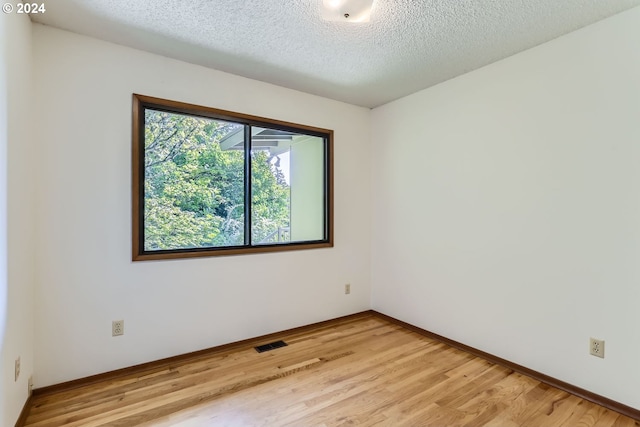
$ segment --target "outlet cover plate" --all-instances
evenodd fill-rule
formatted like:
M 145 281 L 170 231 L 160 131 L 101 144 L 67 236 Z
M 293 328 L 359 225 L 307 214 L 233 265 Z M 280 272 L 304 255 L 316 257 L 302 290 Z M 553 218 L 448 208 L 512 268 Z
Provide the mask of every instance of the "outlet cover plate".
M 124 334 L 124 320 L 116 320 L 112 322 L 112 336 L 120 336 Z
M 606 341 L 593 338 L 590 338 L 590 354 L 597 357 L 604 358 L 605 350 L 605 342 Z

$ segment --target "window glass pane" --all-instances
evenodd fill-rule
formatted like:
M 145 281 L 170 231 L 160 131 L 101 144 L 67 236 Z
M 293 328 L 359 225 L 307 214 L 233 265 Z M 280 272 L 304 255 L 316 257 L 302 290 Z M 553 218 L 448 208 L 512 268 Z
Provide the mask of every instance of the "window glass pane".
M 324 139 L 319 137 L 303 135 L 298 135 L 292 140 L 290 159 L 291 193 L 291 241 L 309 241 L 326 239 L 325 232 L 325 176 Z
M 272 129 L 253 127 L 251 144 L 252 172 L 252 243 L 258 245 L 321 240 L 325 239 L 324 176 L 324 138 Z
M 144 150 L 144 247 L 145 251 L 244 245 L 244 126 L 240 124 L 174 113 L 145 109 Z
M 252 161 L 252 204 L 251 208 L 252 218 L 252 243 L 258 245 L 262 244 L 285 243 L 290 241 L 289 231 L 290 223 L 290 195 L 288 157 L 293 133 L 257 127 L 252 127 L 251 155 Z

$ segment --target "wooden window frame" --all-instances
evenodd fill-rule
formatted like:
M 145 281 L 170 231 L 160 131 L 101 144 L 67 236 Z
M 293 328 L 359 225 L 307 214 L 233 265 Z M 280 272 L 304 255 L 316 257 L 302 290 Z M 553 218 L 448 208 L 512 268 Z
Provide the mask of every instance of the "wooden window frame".
M 334 247 L 333 246 L 333 130 L 320 128 L 202 106 L 141 95 L 133 93 L 132 124 L 132 261 L 175 259 L 262 253 Z M 233 246 L 145 251 L 144 246 L 144 170 L 145 112 L 147 108 L 166 112 L 234 122 L 245 125 L 270 128 L 321 137 L 324 139 L 324 228 L 325 238 L 321 240 L 270 244 Z M 245 157 L 245 181 L 249 181 L 250 165 Z M 245 213 L 245 231 L 251 221 L 250 210 L 249 214 Z M 245 183 L 245 189 L 251 184 Z

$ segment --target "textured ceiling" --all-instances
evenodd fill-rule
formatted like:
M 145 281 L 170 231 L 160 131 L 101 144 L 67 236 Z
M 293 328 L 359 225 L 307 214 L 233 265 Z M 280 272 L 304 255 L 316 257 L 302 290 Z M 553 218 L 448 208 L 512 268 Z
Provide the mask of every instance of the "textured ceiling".
M 33 21 L 255 79 L 367 107 L 374 107 L 483 66 L 640 4 L 640 0 L 375 0 L 370 23 L 327 22 L 320 18 L 321 0 L 45 0 L 46 13 L 32 16 Z

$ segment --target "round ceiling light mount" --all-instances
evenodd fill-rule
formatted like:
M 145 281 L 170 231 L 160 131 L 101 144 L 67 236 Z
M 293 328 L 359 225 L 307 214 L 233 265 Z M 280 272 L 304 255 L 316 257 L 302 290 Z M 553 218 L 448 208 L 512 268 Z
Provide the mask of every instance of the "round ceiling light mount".
M 371 12 L 374 0 L 322 0 L 321 12 L 321 16 L 324 20 L 340 22 L 367 22 L 370 20 Z

